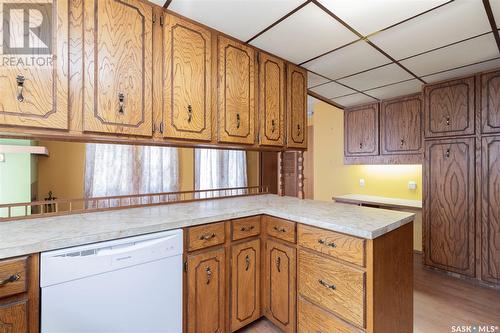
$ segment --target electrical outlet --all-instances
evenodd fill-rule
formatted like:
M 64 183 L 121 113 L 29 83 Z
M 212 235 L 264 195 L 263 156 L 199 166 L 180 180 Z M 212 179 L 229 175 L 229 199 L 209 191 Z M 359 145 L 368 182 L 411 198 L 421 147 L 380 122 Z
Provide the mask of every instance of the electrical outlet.
M 361 187 L 365 187 L 365 179 L 361 178 L 360 180 L 359 178 L 359 186 Z
M 4 153 L 0 153 L 0 162 L 5 162 L 5 154 Z
M 417 189 L 417 185 L 415 181 L 409 181 L 408 184 L 408 189 L 411 190 L 415 190 Z

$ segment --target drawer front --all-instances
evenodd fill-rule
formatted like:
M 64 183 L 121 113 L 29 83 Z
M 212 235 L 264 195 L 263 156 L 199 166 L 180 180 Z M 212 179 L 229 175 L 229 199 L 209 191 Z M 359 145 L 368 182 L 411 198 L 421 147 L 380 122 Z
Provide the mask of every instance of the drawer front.
M 266 216 L 266 230 L 267 234 L 273 237 L 284 240 L 290 242 L 295 243 L 295 229 L 296 223 L 278 218 L 269 216 Z
M 365 273 L 361 271 L 347 266 L 319 255 L 300 250 L 299 253 L 299 278 L 298 289 L 300 294 L 314 303 L 334 313 L 360 327 L 365 327 Z
M 260 216 L 253 216 L 251 217 L 243 218 L 232 221 L 232 239 L 233 241 L 250 237 L 255 236 L 260 234 Z
M 365 240 L 326 230 L 299 224 L 298 227 L 298 243 L 299 245 L 352 263 L 357 265 L 364 266 L 365 264 Z
M 298 332 L 319 332 L 324 333 L 328 332 L 345 333 L 360 333 L 362 330 L 355 328 L 340 320 L 326 311 L 299 297 L 298 302 Z
M 218 223 L 210 224 L 188 228 L 188 241 L 188 251 L 192 251 L 213 246 L 225 243 L 225 222 L 220 222 Z
M 0 261 L 0 298 L 6 297 L 21 293 L 27 291 L 27 279 L 26 275 L 27 271 L 27 263 L 28 257 L 24 257 L 20 258 L 12 259 Z

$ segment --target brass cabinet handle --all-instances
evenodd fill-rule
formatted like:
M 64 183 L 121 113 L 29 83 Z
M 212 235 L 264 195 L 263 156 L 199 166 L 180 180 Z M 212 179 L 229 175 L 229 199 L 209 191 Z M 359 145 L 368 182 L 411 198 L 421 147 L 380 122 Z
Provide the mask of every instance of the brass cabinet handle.
M 274 226 L 274 230 L 275 230 L 279 232 L 286 232 L 287 230 L 283 227 L 279 228 L 278 226 Z
M 245 271 L 248 271 L 250 266 L 250 259 L 249 255 L 246 255 L 245 260 L 246 264 Z
M 205 234 L 200 236 L 199 239 L 202 240 L 207 241 L 215 237 L 217 235 L 214 233 L 210 233 L 212 234 Z
M 119 108 L 118 112 L 121 114 L 124 114 L 124 104 L 125 96 L 124 94 L 120 92 L 118 95 L 119 103 Z
M 212 272 L 210 266 L 208 266 L 207 268 L 206 266 L 205 272 L 206 270 L 207 279 L 206 285 L 210 284 L 212 277 Z
M 450 148 L 448 148 L 445 153 L 445 157 L 448 158 L 450 157 Z
M 12 283 L 19 280 L 20 278 L 20 274 L 15 274 L 3 280 L 0 280 L 0 287 L 2 287 L 10 283 Z
M 23 91 L 24 87 L 25 77 L 24 76 L 19 74 L 16 78 L 17 86 L 17 99 L 19 102 L 23 102 L 24 100 Z
M 400 145 L 401 147 L 404 146 L 405 142 L 406 141 L 402 138 L 400 141 Z
M 297 124 L 297 136 L 300 136 L 301 134 L 301 128 L 300 124 Z
M 192 106 L 190 105 L 189 104 L 187 108 L 188 112 L 188 120 L 187 120 L 189 124 L 192 120 Z
M 253 230 L 255 227 L 253 226 L 248 226 L 246 227 L 244 226 L 240 228 L 240 231 L 244 232 Z
M 359 148 L 362 149 L 363 149 L 363 144 L 361 141 L 359 144 Z
M 275 120 L 273 118 L 271 121 L 271 132 L 274 133 L 276 128 Z
M 334 248 L 336 248 L 336 244 L 333 242 L 327 242 L 327 241 L 323 239 L 319 239 L 318 242 L 319 244 Z
M 281 257 L 278 256 L 276 260 L 276 265 L 278 273 L 282 272 L 281 271 Z
M 446 118 L 446 125 L 449 126 L 451 122 L 450 118 L 448 115 Z
M 238 130 L 240 128 L 241 118 L 240 120 L 240 115 L 238 112 L 236 115 L 236 126 Z
M 318 282 L 323 286 L 326 288 L 333 290 L 336 290 L 336 286 L 332 284 L 330 284 L 325 281 L 321 279 L 319 279 Z

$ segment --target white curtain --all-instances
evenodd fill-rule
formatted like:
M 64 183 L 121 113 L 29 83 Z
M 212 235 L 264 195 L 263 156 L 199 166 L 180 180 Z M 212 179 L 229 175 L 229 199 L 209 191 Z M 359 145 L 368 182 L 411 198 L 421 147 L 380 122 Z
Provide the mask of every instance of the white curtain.
M 85 178 L 85 196 L 89 198 L 94 197 L 141 194 L 178 191 L 179 185 L 179 167 L 178 152 L 177 148 L 102 144 L 86 144 Z

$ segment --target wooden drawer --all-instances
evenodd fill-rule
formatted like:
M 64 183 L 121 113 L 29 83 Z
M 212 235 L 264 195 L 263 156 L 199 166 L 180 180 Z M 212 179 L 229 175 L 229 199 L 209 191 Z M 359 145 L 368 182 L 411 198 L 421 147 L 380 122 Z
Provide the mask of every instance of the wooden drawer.
M 232 239 L 233 241 L 250 237 L 255 236 L 260 234 L 260 216 L 253 216 L 251 217 L 243 218 L 232 221 Z
M 341 259 L 363 267 L 365 264 L 365 240 L 331 231 L 300 224 L 298 226 L 298 244 L 301 246 Z
M 267 234 L 273 237 L 284 240 L 290 242 L 295 243 L 296 236 L 295 235 L 295 227 L 296 223 L 282 219 L 270 216 L 266 216 L 266 230 Z
M 27 291 L 27 279 L 26 275 L 27 271 L 27 263 L 28 257 L 23 257 L 21 258 L 11 259 L 0 261 L 0 298 L 6 297 L 25 292 Z
M 321 306 L 360 327 L 365 327 L 365 272 L 359 270 L 326 258 L 320 255 L 311 253 L 304 250 L 299 250 L 299 259 L 298 264 L 299 278 L 298 289 L 300 294 L 317 305 Z
M 324 333 L 328 332 L 345 333 L 359 333 L 363 331 L 353 327 L 332 315 L 326 311 L 299 297 L 298 302 L 298 332 L 319 332 Z
M 220 222 L 216 223 L 192 227 L 187 229 L 187 235 L 188 251 L 192 251 L 213 246 L 225 243 L 225 222 Z

